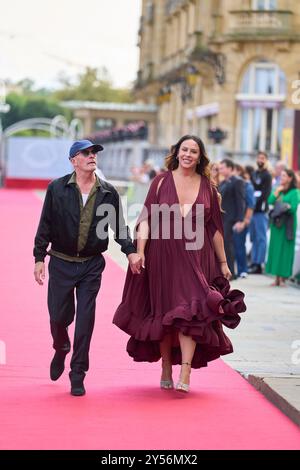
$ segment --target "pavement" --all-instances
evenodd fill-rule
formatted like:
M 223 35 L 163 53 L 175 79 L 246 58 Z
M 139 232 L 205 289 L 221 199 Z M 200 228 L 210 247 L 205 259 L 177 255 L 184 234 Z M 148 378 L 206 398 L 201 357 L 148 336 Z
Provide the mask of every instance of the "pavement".
M 246 279 L 240 279 L 231 282 L 232 288 L 241 289 L 246 295 L 247 312 L 242 315 L 242 321 L 235 331 L 226 329 L 226 333 L 232 341 L 234 348 L 234 353 L 221 357 L 225 362 L 238 372 L 251 384 L 295 423 L 300 426 L 300 289 L 294 286 L 280 287 L 271 287 L 272 278 L 264 275 L 251 275 Z M 112 240 L 109 246 L 108 255 L 120 266 L 125 270 L 127 269 L 127 259 L 121 252 L 119 246 Z

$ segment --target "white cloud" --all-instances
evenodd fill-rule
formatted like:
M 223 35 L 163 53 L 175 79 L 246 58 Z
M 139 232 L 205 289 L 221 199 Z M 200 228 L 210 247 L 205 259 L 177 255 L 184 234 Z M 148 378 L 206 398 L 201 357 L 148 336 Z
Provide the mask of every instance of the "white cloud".
M 54 85 L 59 72 L 63 71 L 70 75 L 75 75 L 81 71 L 84 66 L 107 67 L 116 86 L 125 86 L 135 79 L 138 63 L 137 35 L 141 4 L 141 0 L 87 0 L 80 2 L 73 0 L 11 0 L 0 0 L 0 78 L 14 81 L 27 77 L 33 78 L 39 86 L 49 86 Z

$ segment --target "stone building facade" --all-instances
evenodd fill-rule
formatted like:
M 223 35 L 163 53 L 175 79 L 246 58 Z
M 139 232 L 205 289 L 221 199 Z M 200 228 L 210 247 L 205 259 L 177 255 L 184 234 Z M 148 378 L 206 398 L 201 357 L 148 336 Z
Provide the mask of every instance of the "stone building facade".
M 220 140 L 228 155 L 242 159 L 251 159 L 258 149 L 264 150 L 274 157 L 279 157 L 282 151 L 283 130 L 286 125 L 286 114 L 300 108 L 300 1 L 285 0 L 142 0 L 142 14 L 139 34 L 140 64 L 135 90 L 136 101 L 158 105 L 156 139 L 155 144 L 165 147 L 173 143 L 184 133 L 193 133 L 201 136 L 210 148 L 214 148 L 216 134 L 215 129 L 219 130 Z

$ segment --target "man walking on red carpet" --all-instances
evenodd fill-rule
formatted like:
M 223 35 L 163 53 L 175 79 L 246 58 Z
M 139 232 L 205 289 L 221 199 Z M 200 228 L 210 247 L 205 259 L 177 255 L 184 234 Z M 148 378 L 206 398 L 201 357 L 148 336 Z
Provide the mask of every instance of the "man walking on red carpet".
M 132 272 L 140 273 L 142 261 L 135 248 L 130 237 L 128 228 L 125 224 L 119 196 L 115 188 L 107 182 L 100 179 L 95 173 L 97 152 L 102 151 L 103 147 L 88 140 L 73 142 L 69 152 L 69 158 L 74 168 L 73 173 L 52 181 L 48 187 L 35 240 L 34 249 L 35 264 L 34 275 L 38 284 L 42 285 L 45 278 L 45 268 L 44 259 L 48 253 L 50 257 L 49 265 L 48 304 L 51 331 L 55 353 L 50 366 L 50 377 L 55 382 L 62 374 L 65 367 L 65 358 L 71 348 L 67 328 L 74 321 L 75 311 L 74 292 L 77 300 L 75 330 L 71 368 L 69 375 L 71 383 L 71 395 L 80 396 L 86 394 L 83 382 L 89 366 L 89 350 L 95 319 L 96 298 L 101 285 L 101 277 L 106 263 L 102 254 L 108 248 L 108 224 L 113 229 L 116 241 L 120 244 L 122 252 L 127 255 Z M 51 243 L 51 249 L 47 252 L 48 244 Z M 112 216 L 108 218 L 106 209 Z

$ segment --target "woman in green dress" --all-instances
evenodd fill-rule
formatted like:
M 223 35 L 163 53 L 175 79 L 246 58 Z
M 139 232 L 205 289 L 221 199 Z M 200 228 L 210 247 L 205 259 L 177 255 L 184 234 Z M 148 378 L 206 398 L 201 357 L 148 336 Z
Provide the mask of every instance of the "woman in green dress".
M 273 205 L 279 200 L 283 203 L 287 203 L 290 207 L 287 214 L 291 216 L 293 223 L 289 235 L 287 235 L 287 218 L 280 227 L 271 220 L 270 228 L 271 232 L 266 270 L 266 272 L 277 277 L 272 286 L 285 286 L 285 280 L 290 277 L 292 273 L 295 249 L 295 239 L 297 223 L 297 208 L 300 201 L 299 191 L 297 185 L 295 173 L 292 170 L 286 169 L 281 172 L 281 180 L 280 184 L 270 195 L 268 199 L 268 204 Z

